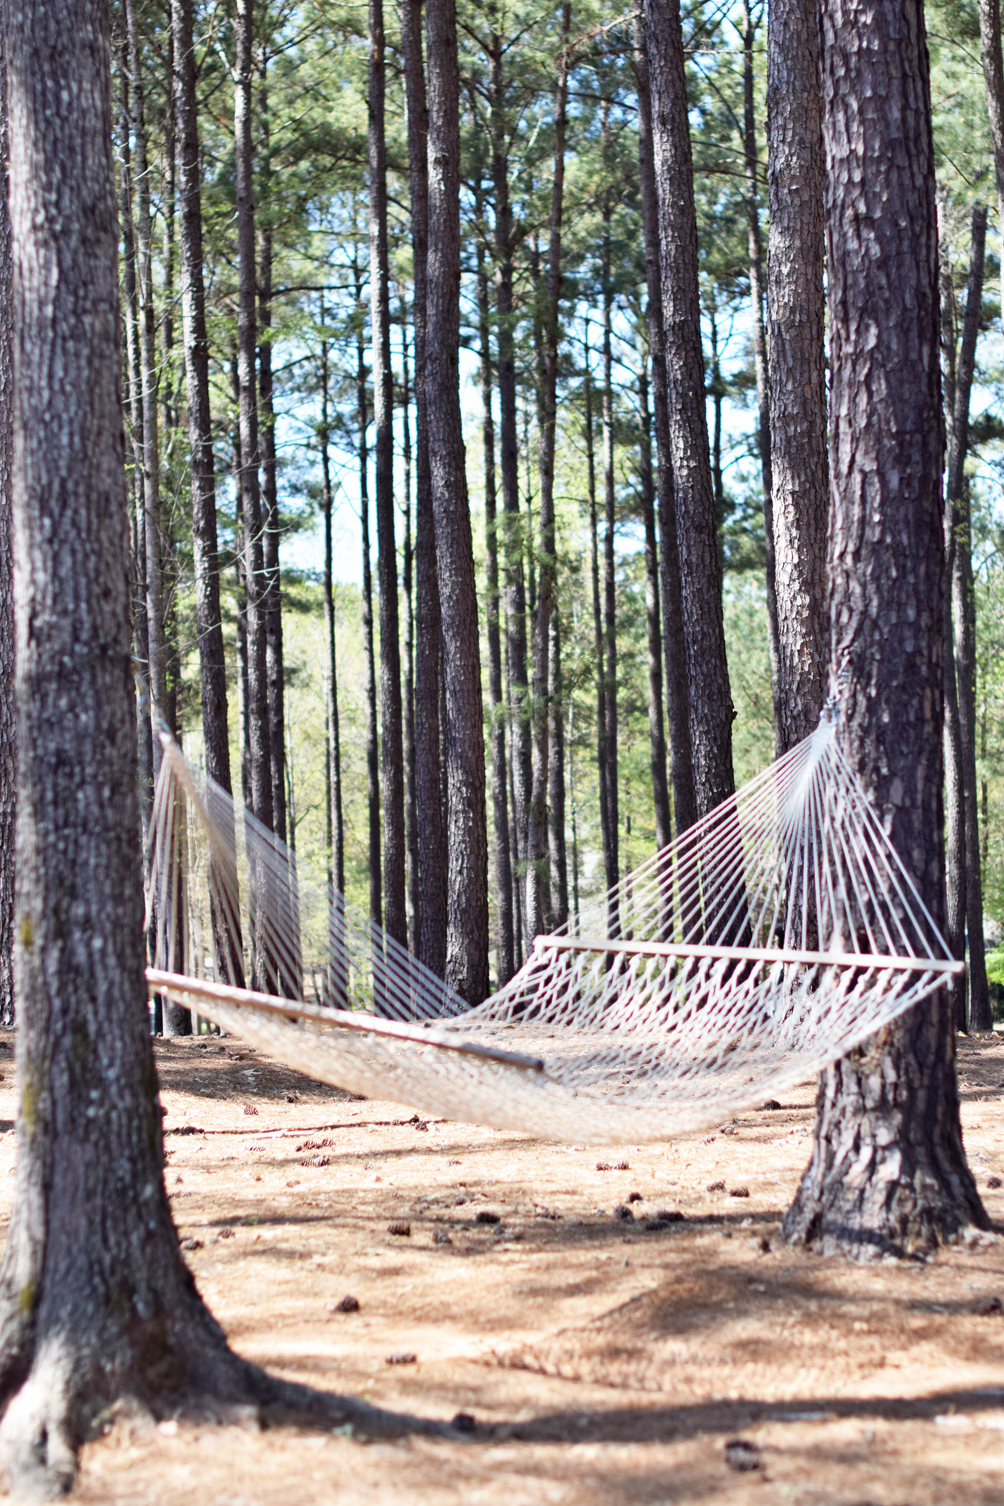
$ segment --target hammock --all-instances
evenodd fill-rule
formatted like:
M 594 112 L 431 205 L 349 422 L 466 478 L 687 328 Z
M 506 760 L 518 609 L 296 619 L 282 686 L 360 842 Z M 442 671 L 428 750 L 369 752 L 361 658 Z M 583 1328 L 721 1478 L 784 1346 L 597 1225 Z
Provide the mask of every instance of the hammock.
M 187 761 L 167 734 L 150 826 L 147 904 L 151 992 L 189 1008 L 298 1071 L 353 1093 L 406 1103 L 420 1112 L 571 1143 L 632 1143 L 659 1140 L 711 1126 L 780 1093 L 822 1069 L 965 969 L 949 950 L 837 743 L 835 712 L 827 709 L 816 732 L 590 906 L 561 933 L 538 936 L 524 968 L 488 1000 L 473 1009 Z

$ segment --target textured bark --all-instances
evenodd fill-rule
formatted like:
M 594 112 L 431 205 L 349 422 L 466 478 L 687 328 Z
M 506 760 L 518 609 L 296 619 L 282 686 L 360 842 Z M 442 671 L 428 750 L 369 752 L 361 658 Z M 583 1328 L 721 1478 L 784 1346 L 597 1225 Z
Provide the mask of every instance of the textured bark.
M 950 578 L 959 738 L 957 776 L 961 775 L 964 828 L 966 927 L 968 948 L 969 1026 L 975 1031 L 990 1031 L 993 1025 L 985 958 L 976 757 L 976 632 L 969 489 L 964 469 L 968 445 L 969 410 L 982 298 L 987 210 L 982 204 L 973 209 L 971 253 L 963 334 L 956 375 L 951 440 L 948 451 L 946 501 L 953 538 Z
M 528 940 L 551 927 L 551 885 L 548 810 L 551 718 L 560 714 L 560 701 L 552 708 L 550 659 L 552 618 L 557 609 L 557 573 L 554 504 L 554 466 L 556 422 L 566 120 L 568 88 L 568 42 L 571 23 L 571 2 L 566 0 L 562 8 L 561 49 L 558 56 L 554 114 L 554 165 L 551 197 L 546 291 L 541 312 L 541 338 L 537 343 L 541 368 L 539 375 L 538 466 L 540 490 L 539 532 L 539 587 L 533 634 L 532 758 L 530 800 L 527 822 L 526 918 Z
M 767 616 L 776 753 L 779 757 L 784 750 L 784 738 L 780 699 L 780 653 L 776 589 L 770 415 L 770 378 L 764 317 L 765 273 L 759 213 L 759 158 L 754 107 L 754 50 L 756 35 L 748 0 L 744 0 L 744 123 L 743 136 L 748 237 L 748 256 L 753 324 L 753 342 L 758 414 L 758 437 L 763 495 Z
M 606 683 L 602 604 L 600 583 L 598 511 L 596 490 L 594 429 L 588 322 L 587 318 L 584 341 L 584 404 L 590 544 L 590 567 L 597 702 L 596 740 L 601 838 L 606 856 L 607 809 L 608 787 L 606 772 L 607 741 L 606 736 Z
M 508 177 L 508 124 L 506 116 L 506 83 L 503 70 L 504 43 L 500 34 L 492 33 L 489 50 L 490 119 L 495 218 L 494 226 L 498 331 L 499 448 L 503 505 L 502 528 L 507 670 L 510 700 L 512 813 L 515 841 L 512 853 L 521 926 L 525 917 L 524 888 L 527 854 L 527 826 L 532 783 L 526 617 L 527 604 L 523 560 L 524 539 L 520 513 L 518 468 L 519 464 L 514 337 L 513 272 L 513 229 Z
M 825 602 L 828 484 L 825 350 L 824 233 L 825 164 L 823 155 L 819 17 L 814 0 L 770 0 L 768 36 L 768 346 L 770 377 L 770 431 L 782 752 L 812 732 L 825 698 L 827 631 Z
M 252 812 L 270 831 L 273 825 L 272 770 L 268 706 L 267 639 L 262 509 L 260 491 L 256 356 L 256 255 L 253 186 L 252 110 L 253 46 L 253 0 L 237 0 L 237 44 L 235 109 L 236 196 L 239 257 L 238 378 L 240 441 L 240 487 L 244 537 L 244 562 L 247 626 L 247 696 L 245 718 Z
M 384 928 L 403 947 L 407 942 L 403 739 L 397 562 L 395 536 L 393 456 L 393 376 L 391 362 L 387 213 L 387 171 L 385 129 L 385 45 L 382 0 L 369 0 L 369 66 L 368 121 L 370 279 L 375 439 L 375 471 L 380 627 L 382 736 Z
M 824 126 L 827 160 L 827 248 L 833 358 L 830 557 L 832 661 L 850 673 L 841 713 L 841 744 L 937 924 L 944 920 L 941 782 L 945 589 L 941 491 L 942 426 L 940 397 L 937 239 L 929 85 L 922 12 L 915 0 L 903 0 L 878 11 L 859 0 L 827 0 L 822 11 Z M 950 1000 L 940 990 L 824 1073 L 820 1084 L 812 1159 L 784 1224 L 787 1237 L 861 1257 L 923 1253 L 970 1223 L 988 1224 L 962 1150 Z
M 734 713 L 726 660 L 721 598 L 721 578 L 705 410 L 703 353 L 701 344 L 697 236 L 679 0 L 645 0 L 653 123 L 653 144 L 658 196 L 666 377 L 689 696 L 688 708 L 697 816 L 701 817 L 735 791 L 730 731 Z
M 965 960 L 966 868 L 965 814 L 954 641 L 950 609 L 945 611 L 944 684 L 944 755 L 946 878 L 946 938 L 951 956 Z M 951 458 L 956 385 L 956 345 L 955 294 L 946 244 L 943 238 L 940 243 L 942 385 L 948 454 Z M 967 977 L 953 977 L 950 987 L 952 1013 L 957 1031 L 966 1030 Z M 951 501 L 945 498 L 945 579 L 949 584 L 952 580 L 956 539 Z
M 201 185 L 192 12 L 192 0 L 172 0 L 173 92 L 178 158 L 182 328 L 189 435 L 196 626 L 199 647 L 201 708 L 206 773 L 228 793 L 232 793 L 225 656 L 221 614 L 215 476 L 209 382 L 209 353 L 204 288 Z M 217 956 L 221 961 L 221 980 L 243 987 L 243 960 L 219 914 L 214 910 L 213 922 Z
M 426 294 L 428 223 L 427 115 L 420 0 L 401 0 L 400 17 L 408 112 L 408 138 L 414 283 L 413 314 L 415 333 L 416 407 L 416 652 L 415 675 L 416 752 L 416 794 L 419 817 L 419 851 L 422 897 L 419 957 L 440 978 L 445 973 L 447 934 L 447 863 L 445 816 L 441 792 L 441 762 L 442 638 L 425 385 L 422 378 L 426 359 Z
M 360 321 L 356 343 L 356 387 L 362 564 L 362 615 L 366 684 L 367 735 L 366 739 L 370 918 L 379 927 L 382 922 L 379 750 L 370 537 L 369 472 L 367 373 L 362 325 Z M 353 263 L 356 303 L 362 321 L 362 268 L 356 258 Z
M 660 255 L 658 192 L 656 184 L 647 42 L 644 15 L 639 10 L 634 17 L 634 66 L 637 86 L 639 145 L 639 178 L 645 253 L 649 346 L 652 368 L 653 404 L 658 463 L 659 576 L 674 812 L 678 833 L 685 830 L 697 820 L 689 719 L 689 698 L 672 467 L 672 451 L 666 379 Z
M 605 679 L 604 759 L 602 768 L 606 789 L 603 843 L 606 888 L 611 892 L 619 882 L 618 719 L 618 676 L 616 622 L 615 528 L 616 518 L 611 322 L 613 296 L 611 282 L 610 251 L 610 201 L 605 196 L 603 206 L 604 237 L 603 244 L 603 365 L 602 420 L 605 515 L 604 558 L 603 672 Z M 610 935 L 620 934 L 615 902 L 611 902 Z
M 563 702 L 564 695 L 561 654 L 561 606 L 556 602 L 551 619 L 550 632 L 548 700 L 549 712 L 548 827 L 550 878 L 550 920 L 552 929 L 561 931 L 566 925 L 568 918 L 568 869 L 565 821 L 566 798 L 565 791 L 565 744 Z
M 486 799 L 478 616 L 459 394 L 459 310 L 460 276 L 459 170 L 460 150 L 456 14 L 454 0 L 428 0 L 429 117 L 428 126 L 429 226 L 427 270 L 425 380 L 443 646 L 448 794 L 447 825 L 448 885 L 446 980 L 472 1005 L 488 994 L 488 921 Z
M 502 987 L 513 975 L 515 968 L 513 913 L 513 879 L 509 831 L 501 645 L 499 613 L 498 533 L 494 421 L 492 409 L 492 376 L 489 293 L 483 246 L 477 246 L 477 271 L 482 403 L 482 427 L 485 474 L 485 515 L 487 596 L 486 608 L 491 716 L 490 736 L 495 857 L 495 883 L 497 986 Z
M 991 130 L 1000 223 L 1004 224 L 1004 62 L 1002 56 L 1000 6 L 999 0 L 979 0 L 982 64 L 987 94 L 988 111 Z
M 271 154 L 267 78 L 267 53 L 265 41 L 259 42 L 257 59 L 259 135 L 258 144 L 258 177 L 262 212 L 257 216 L 259 417 L 261 460 L 262 546 L 264 574 L 261 609 L 264 615 L 271 790 L 273 832 L 285 843 L 289 839 L 286 792 L 284 677 L 281 586 L 279 556 L 280 530 L 277 487 L 271 336 L 272 302 Z
M 15 1021 L 12 945 L 15 890 L 16 742 L 14 687 L 14 622 L 12 485 L 13 407 L 13 278 L 8 191 L 9 139 L 5 57 L 2 45 L 6 21 L 0 19 L 0 1025 L 11 1027 Z
M 420 847 L 416 773 L 416 744 L 414 658 L 415 619 L 413 581 L 414 553 L 411 504 L 412 486 L 412 458 L 410 412 L 411 394 L 406 304 L 401 299 L 402 362 L 402 446 L 404 465 L 405 530 L 402 581 L 406 612 L 404 671 L 404 742 L 407 873 L 406 895 L 407 899 L 409 947 L 417 955 L 420 942 L 421 908 Z
M 640 496 L 645 539 L 646 618 L 648 658 L 648 706 L 650 755 L 657 849 L 661 850 L 671 841 L 671 824 L 664 727 L 661 629 L 659 603 L 658 553 L 656 533 L 651 443 L 651 421 L 647 361 L 643 359 L 639 380 L 639 448 Z
M 321 424 L 319 434 L 322 468 L 322 511 L 324 522 L 325 559 L 323 584 L 325 629 L 327 653 L 326 678 L 328 801 L 327 819 L 331 854 L 331 878 L 335 889 L 340 895 L 345 889 L 344 854 L 344 826 L 337 669 L 336 624 L 333 578 L 332 525 L 333 497 L 330 460 L 330 377 L 327 340 L 322 340 L 320 358 Z M 324 305 L 320 311 L 322 327 L 324 323 Z

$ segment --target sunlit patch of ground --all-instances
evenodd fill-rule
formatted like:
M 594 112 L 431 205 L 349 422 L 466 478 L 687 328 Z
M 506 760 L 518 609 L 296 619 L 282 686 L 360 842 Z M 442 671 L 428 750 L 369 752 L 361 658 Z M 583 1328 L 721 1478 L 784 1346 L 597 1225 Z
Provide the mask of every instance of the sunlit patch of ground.
M 157 1043 L 166 1118 L 167 1184 L 199 1287 L 241 1353 L 289 1377 L 428 1417 L 471 1413 L 492 1435 L 457 1444 L 419 1439 L 398 1445 L 286 1430 L 258 1433 L 188 1421 L 152 1429 L 122 1419 L 105 1439 L 86 1447 L 75 1499 L 87 1502 L 256 1506 L 260 1503 L 461 1503 L 465 1506 L 666 1506 L 670 1503 L 823 1506 L 1002 1506 L 1004 1481 L 1004 1237 L 993 1236 L 945 1251 L 928 1264 L 856 1266 L 791 1251 L 778 1241 L 778 1225 L 807 1157 L 813 1090 L 808 1083 L 778 1109 L 748 1113 L 712 1134 L 666 1145 L 601 1150 L 558 1147 L 448 1122 L 416 1122 L 408 1108 L 353 1099 L 293 1075 L 235 1041 L 207 1040 Z M 1004 1042 L 959 1043 L 966 1147 L 988 1210 L 1003 1224 L 1004 1132 Z M 13 1182 L 13 1051 L 0 1037 L 0 1210 L 6 1221 Z M 742 1474 L 728 1468 L 723 1443 L 735 1436 L 757 1445 L 761 1468 Z M 357 1298 L 358 1311 L 337 1310 L 344 1296 Z

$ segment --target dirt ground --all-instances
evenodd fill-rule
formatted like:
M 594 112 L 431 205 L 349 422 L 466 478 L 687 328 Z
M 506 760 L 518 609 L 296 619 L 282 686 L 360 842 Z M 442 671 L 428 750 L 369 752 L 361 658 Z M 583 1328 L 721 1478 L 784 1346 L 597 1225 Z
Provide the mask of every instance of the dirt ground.
M 1002 1506 L 1004 1483 L 1004 1046 L 1000 1037 L 959 1043 L 966 1147 L 982 1194 L 1001 1231 L 945 1251 L 927 1264 L 885 1262 L 864 1268 L 787 1249 L 778 1238 L 779 1222 L 808 1154 L 813 1087 L 808 1083 L 777 1108 L 748 1113 L 705 1137 L 612 1151 L 538 1144 L 516 1135 L 413 1117 L 407 1108 L 342 1095 L 278 1067 L 230 1037 L 158 1043 L 170 1193 L 196 1282 L 239 1352 L 287 1377 L 430 1418 L 470 1414 L 491 1434 L 460 1442 L 415 1438 L 395 1445 L 288 1429 L 263 1432 L 168 1421 L 146 1428 L 123 1421 L 85 1451 L 73 1500 L 146 1506 L 166 1501 L 214 1506 L 401 1503 L 405 1506 L 720 1506 Z M 8 1219 L 14 1147 L 14 1080 L 11 1039 L 0 1037 L 0 1217 Z

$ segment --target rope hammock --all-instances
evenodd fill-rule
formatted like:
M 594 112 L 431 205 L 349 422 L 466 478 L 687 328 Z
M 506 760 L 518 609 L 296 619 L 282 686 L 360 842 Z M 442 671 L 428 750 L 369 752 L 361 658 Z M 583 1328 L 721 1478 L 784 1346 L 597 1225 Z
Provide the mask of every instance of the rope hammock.
M 210 780 L 196 772 L 167 734 L 150 826 L 147 905 L 150 993 L 182 1004 L 298 1071 L 353 1093 L 406 1103 L 420 1112 L 571 1143 L 637 1143 L 706 1128 L 784 1091 L 837 1059 L 964 969 L 949 950 L 838 745 L 835 710 L 829 706 L 816 732 L 590 906 L 561 933 L 538 936 L 524 968 L 486 1002 L 472 1009 Z

